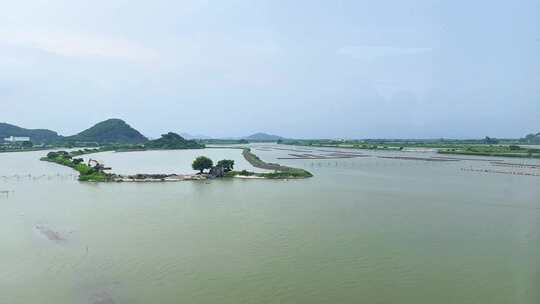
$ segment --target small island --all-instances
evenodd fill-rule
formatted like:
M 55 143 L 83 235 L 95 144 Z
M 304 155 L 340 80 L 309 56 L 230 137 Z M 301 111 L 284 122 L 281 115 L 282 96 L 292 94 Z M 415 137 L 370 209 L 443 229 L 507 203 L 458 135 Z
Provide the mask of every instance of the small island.
M 273 163 L 267 163 L 263 161 L 248 148 L 243 148 L 243 157 L 255 167 L 275 171 L 266 173 L 258 173 L 245 170 L 239 171 L 234 171 L 234 160 L 222 159 L 215 164 L 210 158 L 204 156 L 200 156 L 195 159 L 192 164 L 193 169 L 200 172 L 196 174 L 146 174 L 122 175 L 105 172 L 111 169 L 95 160 L 91 159 L 86 163 L 78 156 L 111 150 L 108 148 L 82 149 L 70 152 L 64 151 L 50 152 L 40 160 L 51 162 L 69 167 L 79 172 L 79 181 L 98 182 L 147 182 L 170 181 L 201 180 L 220 178 L 235 178 L 286 179 L 299 179 L 308 178 L 314 176 L 309 172 L 303 169 L 288 167 Z M 174 138 L 173 142 L 180 140 L 176 136 L 170 134 L 161 138 Z M 168 141 L 161 141 L 165 145 Z

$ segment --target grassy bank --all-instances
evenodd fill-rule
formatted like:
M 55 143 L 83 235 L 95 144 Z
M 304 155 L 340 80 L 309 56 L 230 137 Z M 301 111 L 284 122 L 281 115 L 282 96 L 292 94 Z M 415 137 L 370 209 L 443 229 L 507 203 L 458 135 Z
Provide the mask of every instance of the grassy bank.
M 79 181 L 86 181 L 103 182 L 111 180 L 111 174 L 106 173 L 96 168 L 83 163 L 83 160 L 79 158 L 74 158 L 68 153 L 64 151 L 57 152 L 52 152 L 48 153 L 46 157 L 41 158 L 42 161 L 46 161 L 51 162 L 65 166 L 69 167 L 79 172 Z
M 308 178 L 313 176 L 310 172 L 303 169 L 289 167 L 281 165 L 274 163 L 267 163 L 261 160 L 257 155 L 253 154 L 249 148 L 244 148 L 242 153 L 245 159 L 254 167 L 269 170 L 273 170 L 276 172 L 266 173 L 255 173 L 244 171 L 240 172 L 232 171 L 231 175 L 240 175 L 249 176 L 248 174 L 254 175 L 254 176 L 267 178 L 271 179 Z
M 445 154 L 467 155 L 486 156 L 507 157 L 530 158 L 540 158 L 540 149 L 530 148 L 524 148 L 517 145 L 470 145 L 468 146 L 464 146 L 447 148 L 438 150 L 438 153 Z

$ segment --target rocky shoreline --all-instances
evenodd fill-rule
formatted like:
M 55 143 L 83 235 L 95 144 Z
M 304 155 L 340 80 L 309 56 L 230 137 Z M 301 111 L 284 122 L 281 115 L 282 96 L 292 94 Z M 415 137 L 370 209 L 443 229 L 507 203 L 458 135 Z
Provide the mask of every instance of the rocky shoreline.
M 175 182 L 182 181 L 205 180 L 215 178 L 207 174 L 147 174 L 125 175 L 119 175 L 113 174 L 111 177 L 111 181 L 116 182 Z

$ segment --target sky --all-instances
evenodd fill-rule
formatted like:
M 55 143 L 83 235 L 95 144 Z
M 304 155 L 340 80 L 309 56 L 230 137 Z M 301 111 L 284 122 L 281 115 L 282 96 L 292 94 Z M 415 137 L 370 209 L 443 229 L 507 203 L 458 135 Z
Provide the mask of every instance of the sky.
M 147 136 L 154 137 L 169 131 L 220 137 L 241 136 L 257 132 L 265 132 L 292 138 L 440 138 L 521 137 L 528 133 L 540 132 L 540 4 L 539 0 L 521 1 L 449 1 L 364 1 L 270 0 L 266 1 L 112 0 L 75 1 L 71 0 L 0 1 L 0 121 L 31 128 L 47 128 L 69 136 L 107 118 L 122 118 Z

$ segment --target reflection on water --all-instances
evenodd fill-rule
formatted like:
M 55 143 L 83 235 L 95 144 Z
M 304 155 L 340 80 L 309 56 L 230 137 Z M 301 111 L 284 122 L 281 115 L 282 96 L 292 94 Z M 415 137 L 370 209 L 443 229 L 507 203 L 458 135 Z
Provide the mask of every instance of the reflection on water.
M 0 154 L 0 190 L 9 191 L 9 196 L 0 196 L 0 257 L 0 303 L 372 303 L 538 303 L 540 252 L 540 177 L 462 171 L 462 168 L 490 169 L 494 165 L 487 161 L 436 162 L 375 157 L 404 156 L 395 152 L 362 151 L 367 157 L 339 159 L 281 159 L 295 153 L 326 153 L 329 149 L 292 148 L 301 152 L 274 149 L 285 146 L 258 145 L 255 152 L 264 160 L 304 168 L 314 173 L 314 178 L 294 181 L 240 180 L 142 184 L 120 183 L 106 184 L 78 183 L 71 169 L 37 160 L 46 152 Z M 95 157 L 119 170 L 165 170 L 174 162 L 174 172 L 186 173 L 193 155 L 207 155 L 214 159 L 231 158 L 243 167 L 240 150 L 211 149 L 177 153 L 170 151 L 102 154 Z M 504 161 L 538 165 L 538 161 L 512 159 Z M 415 157 L 432 157 L 430 153 L 410 153 L 404 155 Z M 527 168 L 504 168 L 504 170 L 538 170 Z

